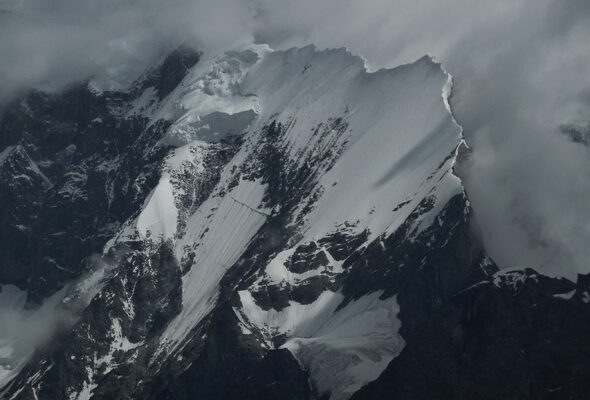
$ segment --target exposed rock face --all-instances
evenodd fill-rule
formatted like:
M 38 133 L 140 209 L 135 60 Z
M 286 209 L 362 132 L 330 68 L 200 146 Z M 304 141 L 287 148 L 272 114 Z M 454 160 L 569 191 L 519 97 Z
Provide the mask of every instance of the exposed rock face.
M 86 259 L 93 254 L 100 254 L 105 244 L 117 231 L 122 223 L 138 210 L 159 177 L 158 165 L 166 154 L 166 149 L 154 147 L 169 123 L 163 121 L 148 127 L 148 118 L 128 113 L 134 96 L 126 93 L 96 93 L 83 84 L 56 95 L 33 93 L 4 112 L 0 128 L 0 141 L 5 148 L 0 175 L 2 189 L 0 201 L 3 205 L 0 223 L 0 238 L 4 256 L 0 258 L 0 276 L 3 284 L 13 284 L 27 290 L 30 302 L 37 303 L 73 279 L 79 277 L 86 267 Z
M 579 293 L 587 293 L 586 277 L 580 277 L 576 286 L 570 282 L 541 276 L 528 269 L 506 273 L 501 271 L 459 292 L 449 300 L 433 310 L 433 316 L 417 325 L 402 329 L 402 335 L 408 338 L 406 348 L 388 367 L 379 378 L 356 393 L 353 399 L 374 399 L 387 397 L 405 399 L 448 398 L 474 398 L 489 399 L 504 398 L 581 399 L 586 397 L 588 382 L 584 377 L 588 368 L 589 358 L 587 352 L 579 350 L 587 348 L 588 322 L 588 300 L 584 301 Z
M 125 93 L 96 93 L 83 84 L 58 95 L 33 93 L 4 113 L 1 126 L 0 178 L 3 184 L 0 235 L 0 282 L 26 289 L 31 309 L 49 295 L 62 301 L 58 308 L 73 316 L 54 338 L 19 360 L 11 358 L 10 342 L 4 346 L 2 398 L 33 399 L 147 399 L 582 398 L 588 391 L 590 279 L 581 276 L 577 283 L 540 275 L 531 269 L 499 271 L 472 230 L 470 205 L 457 173 L 465 145 L 448 103 L 452 81 L 440 65 L 427 57 L 397 69 L 367 73 L 362 60 L 343 50 L 318 51 L 312 47 L 276 52 L 262 46 L 208 57 L 180 48 Z

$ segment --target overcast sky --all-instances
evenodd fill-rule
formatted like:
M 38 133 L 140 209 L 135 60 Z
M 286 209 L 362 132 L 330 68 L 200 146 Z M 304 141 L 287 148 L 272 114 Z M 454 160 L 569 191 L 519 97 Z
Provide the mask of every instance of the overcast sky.
M 365 57 L 370 69 L 410 62 L 429 52 L 437 57 L 456 79 L 452 103 L 456 117 L 474 151 L 466 186 L 490 253 L 503 266 L 530 265 L 549 273 L 558 273 L 573 277 L 576 271 L 590 272 L 590 149 L 568 142 L 555 128 L 568 120 L 590 120 L 590 0 L 298 0 L 0 0 L 0 98 L 4 98 L 18 88 L 32 86 L 55 90 L 72 81 L 92 76 L 107 88 L 126 84 L 166 51 L 181 42 L 193 43 L 209 51 L 231 48 L 239 43 L 266 42 L 276 49 L 313 43 L 322 48 L 344 46 Z

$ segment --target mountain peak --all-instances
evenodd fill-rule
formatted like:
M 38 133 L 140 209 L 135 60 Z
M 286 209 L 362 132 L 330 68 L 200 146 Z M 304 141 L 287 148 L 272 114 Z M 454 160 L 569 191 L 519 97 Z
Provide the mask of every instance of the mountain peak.
M 532 272 L 500 273 L 471 229 L 471 208 L 459 176 L 468 148 L 449 104 L 453 79 L 434 58 L 428 55 L 410 64 L 369 73 L 363 60 L 343 48 L 319 50 L 314 46 L 277 51 L 259 44 L 211 55 L 177 49 L 126 92 L 94 92 L 86 86 L 57 96 L 39 96 L 10 110 L 0 127 L 13 141 L 0 154 L 1 203 L 0 244 L 11 251 L 0 262 L 1 282 L 20 286 L 6 290 L 10 309 L 23 307 L 23 293 L 43 304 L 64 328 L 34 353 L 37 343 L 14 335 L 0 343 L 0 398 L 272 398 L 313 399 L 382 398 L 387 395 L 430 397 L 427 388 L 474 398 L 499 397 L 495 372 L 534 342 L 544 354 L 552 354 L 545 339 L 562 340 L 563 331 L 550 330 L 546 337 L 522 327 L 543 327 L 567 305 L 577 313 L 589 299 L 583 278 L 578 285 Z M 549 384 L 526 356 L 516 360 L 542 390 Z M 519 332 L 497 348 L 488 332 Z M 466 379 L 475 370 L 492 371 L 492 384 L 479 376 Z M 564 345 L 565 354 L 574 354 L 578 347 Z M 576 332 L 576 338 L 587 338 L 583 329 Z M 506 379 L 507 385 L 519 385 L 516 379 Z

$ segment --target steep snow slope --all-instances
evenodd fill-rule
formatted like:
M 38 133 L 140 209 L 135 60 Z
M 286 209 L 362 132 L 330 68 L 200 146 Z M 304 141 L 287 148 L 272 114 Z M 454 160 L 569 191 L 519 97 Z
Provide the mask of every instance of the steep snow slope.
M 154 237 L 175 238 L 175 252 L 180 263 L 186 257 L 187 249 L 194 250 L 191 266 L 183 278 L 183 310 L 169 325 L 162 337 L 164 346 L 175 348 L 214 306 L 219 282 L 228 268 L 237 260 L 270 213 L 263 201 L 267 187 L 258 180 L 242 179 L 236 171 L 251 169 L 251 158 L 262 141 L 262 130 L 274 120 L 287 127 L 280 141 L 294 170 L 315 159 L 314 192 L 301 201 L 291 220 L 302 219 L 303 223 L 296 229 L 303 235 L 298 242 L 304 243 L 324 237 L 344 224 L 350 226 L 350 234 L 358 234 L 368 229 L 370 241 L 387 230 L 394 231 L 427 195 L 436 200 L 433 215 L 454 195 L 462 191 L 460 181 L 450 173 L 455 149 L 461 140 L 461 131 L 445 106 L 449 76 L 427 56 L 412 65 L 367 74 L 362 60 L 342 49 L 319 52 L 312 46 L 281 52 L 271 52 L 264 46 L 239 52 L 230 52 L 200 63 L 170 96 L 156 116 L 176 119 L 163 140 L 169 143 L 188 143 L 183 146 L 206 146 L 205 142 L 218 141 L 226 135 L 245 132 L 244 143 L 236 155 L 222 170 L 220 179 L 209 198 L 185 221 L 187 231 L 175 236 L 178 216 L 169 172 L 194 159 L 194 153 L 175 150 L 172 162 L 168 162 L 158 186 L 153 190 L 137 220 L 137 232 L 145 237 L 148 230 Z M 238 116 L 249 111 L 256 116 L 248 125 Z M 304 205 L 313 203 L 311 211 L 305 212 Z M 425 222 L 416 222 L 423 228 L 429 224 L 425 215 Z M 226 119 L 210 117 L 223 113 Z
M 452 196 L 462 193 L 461 183 L 451 172 L 456 148 L 461 141 L 461 130 L 454 122 L 447 106 L 450 78 L 433 59 L 425 57 L 414 64 L 368 74 L 362 60 L 342 49 L 319 52 L 312 46 L 273 53 L 263 46 L 212 58 L 194 69 L 166 101 L 158 115 L 176 118 L 163 141 L 188 146 L 206 146 L 234 134 L 244 134 L 242 146 L 222 170 L 218 182 L 207 199 L 184 222 L 186 229 L 176 234 L 175 223 L 179 223 L 169 171 L 195 159 L 195 154 L 178 149 L 166 166 L 160 182 L 148 199 L 137 221 L 137 230 L 144 238 L 148 231 L 155 237 L 174 238 L 175 254 L 180 264 L 191 253 L 188 271 L 183 277 L 182 312 L 170 322 L 162 335 L 158 353 L 173 351 L 188 338 L 189 334 L 215 306 L 221 280 L 226 272 L 240 257 L 270 215 L 279 213 L 287 204 L 266 200 L 269 184 L 248 175 L 261 167 L 258 154 L 268 140 L 265 135 L 273 122 L 284 162 L 293 172 L 308 166 L 308 190 L 303 196 L 294 186 L 292 196 L 301 198 L 290 213 L 288 224 L 295 230 L 288 246 L 292 251 L 301 244 L 311 243 L 346 227 L 347 234 L 353 236 L 366 232 L 365 242 L 396 229 L 426 197 L 432 200 L 432 208 L 415 222 L 414 236 L 427 227 Z M 376 376 L 399 351 L 402 340 L 393 332 L 378 350 L 368 341 L 350 343 L 350 347 L 332 346 L 329 339 L 311 339 L 322 332 L 318 327 L 304 339 L 293 339 L 286 345 L 312 372 L 312 376 L 321 391 L 339 390 L 335 397 L 345 397 Z M 348 358 L 343 377 L 325 384 L 326 377 L 343 366 L 337 362 L 325 364 L 308 350 L 312 344 L 329 348 L 332 360 Z M 340 318 L 331 307 L 322 311 L 327 321 Z M 390 311 L 381 323 L 386 328 L 395 323 L 395 315 Z M 367 358 L 332 354 L 352 352 L 351 345 L 358 354 L 374 354 Z M 266 330 L 266 321 L 257 320 L 249 322 Z M 321 270 L 304 275 L 308 279 L 322 275 Z M 324 295 L 341 296 L 328 290 Z M 249 112 L 249 123 L 241 116 Z M 283 276 L 273 280 L 280 285 Z M 338 327 L 344 331 L 351 323 Z
M 35 353 L 13 334 L 0 339 L 0 379 L 10 382 L 0 390 L 0 398 L 37 399 L 245 399 L 450 398 L 582 398 L 588 392 L 590 277 L 579 277 L 577 284 L 524 269 L 499 272 L 472 231 L 470 205 L 455 172 L 467 148 L 449 107 L 452 79 L 430 56 L 397 68 L 368 73 L 362 60 L 341 49 L 318 51 L 313 46 L 274 52 L 266 46 L 252 46 L 213 56 L 184 50 L 175 51 L 126 92 L 99 93 L 84 84 L 57 96 L 34 93 L 3 115 L 0 126 L 0 180 L 3 185 L 0 241 L 6 254 L 0 261 L 0 308 L 22 312 L 25 294 L 7 283 L 26 289 L 29 307 L 54 294 L 53 301 L 30 315 L 67 313 L 67 328 Z M 515 365 L 522 372 L 515 377 L 504 366 Z
M 103 254 L 121 264 L 90 307 L 105 315 L 81 317 L 79 332 L 90 332 L 94 323 L 102 327 L 96 332 L 80 334 L 100 346 L 92 357 L 72 357 L 87 374 L 62 389 L 72 399 L 104 393 L 106 383 L 122 365 L 142 362 L 152 374 L 161 373 L 171 360 L 177 360 L 179 369 L 189 369 L 208 335 L 208 326 L 228 300 L 242 340 L 253 341 L 261 354 L 286 348 L 309 375 L 315 392 L 343 400 L 378 376 L 403 347 L 395 293 L 374 287 L 352 298 L 344 293 L 343 285 L 350 273 L 349 257 L 376 241 L 383 241 L 404 227 L 405 240 L 410 242 L 441 221 L 440 215 L 452 198 L 464 196 L 460 180 L 452 172 L 462 135 L 448 108 L 451 78 L 430 56 L 409 65 L 368 74 L 362 60 L 343 49 L 319 51 L 312 46 L 274 52 L 264 45 L 203 58 L 167 97 L 157 102 L 155 89 L 147 87 L 130 108 L 133 115 L 149 118 L 148 128 L 168 120 L 169 126 L 150 152 L 165 150 L 169 153 L 160 164 L 160 178 L 137 211 L 123 225 L 105 247 Z M 176 268 L 182 276 L 180 288 L 169 273 Z M 148 287 L 161 287 L 162 293 L 140 292 Z M 44 381 L 36 379 L 40 391 Z M 168 260 L 168 247 L 174 260 Z
M 450 77 L 428 56 L 411 65 L 368 74 L 361 59 L 348 53 L 343 49 L 321 52 L 310 46 L 306 48 L 270 54 L 249 73 L 241 86 L 241 91 L 259 96 L 261 109 L 255 130 L 274 118 L 289 125 L 288 133 L 284 140 L 289 147 L 289 156 L 300 164 L 304 159 L 301 155 L 310 152 L 321 153 L 326 147 L 333 151 L 343 150 L 334 167 L 322 174 L 317 185 L 323 188 L 323 193 L 305 219 L 311 221 L 306 227 L 305 239 L 309 240 L 326 235 L 338 224 L 357 221 L 356 230 L 370 229 L 374 237 L 389 227 L 392 231 L 406 218 L 419 201 L 432 191 L 439 179 L 449 179 L 442 187 L 454 187 L 442 199 L 443 205 L 448 196 L 461 191 L 460 181 L 447 173 L 452 162 L 451 156 L 461 139 L 461 131 L 445 107 Z M 330 118 L 341 121 L 346 127 L 341 133 L 336 129 L 328 130 L 320 144 L 316 130 Z M 391 207 L 407 201 L 407 206 L 397 212 L 392 212 Z M 442 169 L 440 164 L 446 160 L 448 164 Z

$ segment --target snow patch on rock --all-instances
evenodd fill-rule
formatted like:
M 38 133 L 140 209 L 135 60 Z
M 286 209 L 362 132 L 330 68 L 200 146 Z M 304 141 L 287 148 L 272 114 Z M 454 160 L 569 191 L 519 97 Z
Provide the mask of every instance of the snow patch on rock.
M 399 333 L 401 323 L 397 317 L 399 309 L 395 296 L 384 300 L 380 299 L 382 292 L 375 292 L 349 302 L 343 308 L 338 308 L 345 299 L 340 293 L 325 291 L 312 304 L 304 305 L 291 301 L 288 307 L 280 311 L 260 309 L 249 291 L 239 291 L 242 309 L 236 312 L 241 320 L 258 330 L 267 341 L 267 346 L 272 347 L 272 337 L 286 334 L 287 340 L 281 347 L 289 350 L 309 373 L 319 393 L 330 393 L 330 399 L 336 400 L 348 398 L 365 384 L 376 379 L 394 357 L 400 353 L 405 343 Z
M 153 237 L 159 237 L 166 239 L 174 237 L 176 230 L 178 214 L 174 199 L 173 187 L 170 182 L 170 178 L 166 176 L 162 178 L 156 187 L 149 196 L 143 209 L 137 220 L 137 231 L 145 238 L 149 233 Z

